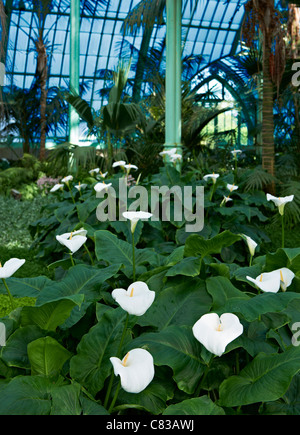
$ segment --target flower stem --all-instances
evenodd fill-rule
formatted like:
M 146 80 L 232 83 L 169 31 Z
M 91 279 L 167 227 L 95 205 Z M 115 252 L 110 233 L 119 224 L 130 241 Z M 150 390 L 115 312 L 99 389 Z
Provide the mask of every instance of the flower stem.
M 116 389 L 116 391 L 114 397 L 108 410 L 109 413 L 111 413 L 113 409 L 119 393 L 121 385 L 121 380 L 120 380 Z
M 253 257 L 254 256 L 250 255 L 249 266 L 250 268 L 252 265 L 252 261 Z
M 211 365 L 213 358 L 214 360 L 214 356 L 213 354 L 209 362 L 207 363 L 206 368 L 203 375 L 199 385 L 196 390 L 195 395 L 195 397 L 198 397 L 201 391 L 203 385 L 205 381 Z
M 284 248 L 285 242 L 285 229 L 284 214 L 282 214 L 282 248 Z
M 71 259 L 72 266 L 75 266 L 75 263 L 74 262 L 72 253 L 68 254 L 70 255 L 70 259 Z
M 72 192 L 71 187 L 70 189 L 69 183 L 66 183 L 70 192 L 71 197 L 74 204 L 75 204 L 75 200 L 73 195 Z
M 134 236 L 134 232 L 132 232 L 132 251 L 133 267 L 133 281 L 134 283 L 136 278 L 136 274 L 135 257 L 135 249 Z
M 84 246 L 84 247 L 90 259 L 92 265 L 94 265 L 94 262 L 91 254 L 87 246 L 86 245 L 85 243 Z
M 117 352 L 117 359 L 118 357 L 119 359 L 122 348 L 126 333 L 129 319 L 129 315 L 127 312 L 127 314 L 123 330 L 121 338 Z M 110 396 L 113 383 L 114 379 L 114 372 L 112 369 L 112 372 L 108 387 L 103 405 L 105 409 L 106 408 L 107 408 L 108 401 Z M 117 397 L 115 399 L 110 406 L 110 408 L 113 406 Z
M 3 277 L 2 280 L 8 294 L 12 308 L 13 311 L 15 307 L 14 303 L 13 298 L 13 297 L 8 287 L 5 279 Z

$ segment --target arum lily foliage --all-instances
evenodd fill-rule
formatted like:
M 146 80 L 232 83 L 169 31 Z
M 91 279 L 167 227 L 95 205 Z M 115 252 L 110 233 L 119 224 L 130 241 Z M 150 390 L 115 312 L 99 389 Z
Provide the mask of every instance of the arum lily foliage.
M 6 345 L 0 348 L 0 414 L 71 415 L 131 415 L 136 411 L 144 415 L 197 414 L 297 414 L 300 355 L 297 324 L 300 320 L 300 247 L 285 248 L 279 243 L 270 253 L 266 248 L 269 240 L 263 228 L 274 214 L 274 206 L 262 191 L 249 192 L 243 188 L 243 181 L 214 168 L 207 168 L 207 174 L 193 171 L 180 174 L 173 165 L 167 165 L 148 178 L 141 178 L 140 183 L 151 192 L 151 186 L 204 186 L 205 226 L 199 233 L 185 232 L 185 220 L 153 221 L 151 211 L 133 211 L 131 206 L 136 199 L 129 196 L 127 207 L 120 210 L 121 220 L 100 222 L 95 214 L 100 201 L 95 190 L 111 187 L 118 193 L 119 178 L 128 177 L 125 160 L 115 161 L 113 175 L 107 174 L 104 185 L 99 171 L 89 168 L 92 173 L 63 180 L 57 190 L 50 193 L 53 203 L 48 207 L 47 214 L 30 227 L 39 256 L 54 273 L 52 279 L 42 276 L 18 278 L 21 260 L 1 261 L 0 274 L 0 292 L 6 296 L 9 289 L 12 300 L 24 297 L 36 298 L 35 306 L 16 308 L 11 304 L 6 316 L 0 319 L 6 328 Z M 87 186 L 78 192 L 79 183 Z M 221 203 L 230 194 L 231 201 Z M 196 203 L 196 194 L 194 190 L 192 202 Z M 239 188 L 229 190 L 228 185 Z

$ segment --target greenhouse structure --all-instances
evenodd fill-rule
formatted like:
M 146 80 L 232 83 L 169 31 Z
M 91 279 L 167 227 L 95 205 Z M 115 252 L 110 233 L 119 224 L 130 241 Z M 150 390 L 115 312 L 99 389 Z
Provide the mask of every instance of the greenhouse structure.
M 300 0 L 0 0 L 0 415 L 101 415 L 102 430 L 196 430 L 201 415 L 300 415 Z

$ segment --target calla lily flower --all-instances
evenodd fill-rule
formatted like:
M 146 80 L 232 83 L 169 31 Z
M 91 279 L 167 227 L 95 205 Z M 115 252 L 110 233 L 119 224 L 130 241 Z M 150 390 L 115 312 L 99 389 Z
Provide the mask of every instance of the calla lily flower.
M 54 185 L 51 189 L 50 192 L 53 193 L 64 187 L 64 184 L 58 184 Z
M 105 178 L 107 176 L 108 172 L 103 173 L 100 171 L 99 175 L 101 178 Z
M 177 161 L 178 159 L 179 161 L 182 160 L 182 155 L 177 153 L 175 153 L 171 155 L 170 158 L 173 163 Z
M 286 203 L 291 202 L 293 201 L 294 197 L 294 195 L 292 195 L 284 197 L 278 197 L 278 198 L 268 193 L 266 196 L 267 200 L 270 201 L 270 200 L 274 202 L 274 203 L 278 208 L 280 215 L 283 216 L 284 212 L 284 207 Z
M 238 189 L 238 188 L 239 187 L 234 184 L 227 184 L 227 186 L 226 186 L 229 191 L 232 192 Z
M 175 148 L 173 148 L 169 150 L 165 150 L 159 153 L 160 156 L 165 157 L 163 156 L 167 156 L 171 157 L 171 156 L 176 154 L 177 149 Z
M 216 183 L 216 181 L 219 176 L 219 174 L 212 173 L 214 174 L 208 174 L 203 177 L 204 180 L 206 181 L 211 178 L 213 181 L 213 183 Z
M 194 325 L 192 329 L 195 337 L 208 351 L 217 356 L 221 356 L 225 351 L 227 345 L 243 333 L 243 327 L 236 315 L 229 313 L 223 313 L 220 317 L 215 313 L 210 313 L 202 316 Z
M 115 376 L 120 376 L 122 389 L 129 393 L 140 393 L 150 384 L 154 376 L 154 363 L 152 355 L 146 350 L 137 348 L 138 349 L 131 349 L 122 360 L 116 357 L 111 357 L 110 360 L 113 366 Z
M 61 181 L 62 183 L 66 183 L 67 184 L 71 181 L 73 180 L 73 176 L 71 175 L 64 177 Z
M 282 268 L 273 271 L 261 274 L 254 279 L 248 276 L 246 277 L 249 281 L 253 283 L 260 289 L 265 292 L 269 292 L 276 293 L 278 292 L 280 288 L 284 291 L 289 287 L 295 275 L 290 269 L 286 268 Z
M 114 162 L 112 165 L 113 169 L 114 168 L 121 166 L 121 167 L 125 167 L 126 163 L 126 162 L 122 160 L 120 161 Z
M 141 220 L 148 219 L 152 217 L 152 214 L 148 212 L 140 211 L 126 211 L 128 212 L 123 212 L 123 216 L 131 221 L 131 232 L 134 233 L 136 226 L 139 220 Z
M 136 165 L 132 164 L 128 163 L 130 164 L 126 164 L 123 166 L 127 169 L 128 173 L 131 169 L 138 170 L 138 167 Z
M 121 306 L 123 310 L 127 311 L 131 315 L 141 316 L 149 309 L 153 302 L 155 298 L 155 292 L 150 290 L 145 282 L 137 281 L 130 285 L 127 290 L 121 288 L 113 290 L 112 295 L 113 299 Z
M 223 205 L 223 204 L 228 202 L 233 201 L 232 198 L 228 197 L 230 196 L 225 197 L 227 196 L 223 196 L 223 201 L 222 199 L 221 205 Z
M 87 235 L 87 231 L 83 229 L 69 233 L 66 233 L 62 235 L 58 235 L 56 236 L 56 240 L 61 244 L 67 247 L 72 253 L 73 254 L 78 251 L 81 247 L 81 246 L 85 244 L 87 240 L 86 233 Z
M 81 190 L 86 188 L 87 186 L 87 184 L 83 184 L 85 183 L 81 184 L 80 181 L 78 185 L 75 185 L 75 187 L 78 191 L 82 191 Z
M 98 174 L 100 170 L 100 168 L 97 168 L 93 169 L 89 171 L 90 175 L 94 176 L 92 175 L 97 174 Z
M 9 278 L 25 263 L 25 259 L 12 258 L 6 262 L 5 262 L 3 266 L 2 266 L 0 262 L 0 277 L 1 279 L 5 279 Z
M 242 150 L 238 150 L 240 149 L 236 150 L 235 149 L 231 151 L 231 154 L 235 157 L 238 155 L 236 154 L 241 154 L 242 152 Z
M 242 234 L 242 237 L 246 240 L 249 251 L 251 256 L 254 256 L 255 252 L 255 250 L 258 244 L 250 237 L 244 234 Z
M 113 184 L 111 183 L 106 184 L 104 181 L 98 183 L 94 186 L 94 190 L 98 193 L 105 189 L 107 189 Z

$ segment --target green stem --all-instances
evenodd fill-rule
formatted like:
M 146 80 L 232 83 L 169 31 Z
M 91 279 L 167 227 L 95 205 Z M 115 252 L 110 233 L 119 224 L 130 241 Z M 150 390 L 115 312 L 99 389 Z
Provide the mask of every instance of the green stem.
M 70 257 L 72 265 L 73 266 L 75 266 L 75 263 L 74 262 L 72 253 L 70 253 Z
M 132 250 L 133 266 L 133 281 L 134 283 L 136 278 L 136 274 L 135 257 L 135 250 L 134 235 L 134 231 L 132 234 Z
M 214 355 L 212 355 L 212 356 L 206 367 L 205 371 L 202 377 L 199 385 L 196 390 L 195 395 L 195 397 L 198 397 L 200 393 L 207 376 L 208 373 L 213 359 L 214 359 Z
M 71 197 L 74 204 L 75 204 L 75 200 L 73 195 L 72 192 L 71 188 L 70 187 L 68 182 L 67 184 L 68 188 L 70 192 Z
M 128 325 L 129 318 L 129 314 L 127 312 L 127 314 L 124 326 L 123 331 L 120 342 L 117 352 L 117 359 L 118 357 L 119 359 L 122 348 L 126 333 Z M 103 405 L 105 409 L 106 408 L 107 408 L 108 401 L 110 396 L 113 383 L 114 379 L 114 372 L 112 369 L 112 372 L 108 387 Z M 110 407 L 111 408 L 112 404 Z
M 285 226 L 284 217 L 284 213 L 282 216 L 282 248 L 284 248 L 285 242 Z
M 249 267 L 253 266 L 252 265 L 252 261 L 253 257 L 254 256 L 250 255 Z
M 86 245 L 85 243 L 84 246 L 84 247 L 87 253 L 88 254 L 92 265 L 94 266 L 94 262 L 91 254 L 87 246 Z
M 213 184 L 210 196 L 210 202 L 212 202 L 212 200 L 215 190 L 216 182 L 213 182 Z
M 4 278 L 2 278 L 2 280 L 8 294 L 12 308 L 13 311 L 15 307 L 13 297 L 10 291 Z
M 119 393 L 121 385 L 121 380 L 120 380 L 116 389 L 116 391 L 114 397 L 108 410 L 109 413 L 111 413 L 113 409 Z

